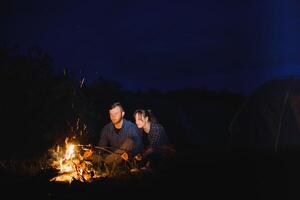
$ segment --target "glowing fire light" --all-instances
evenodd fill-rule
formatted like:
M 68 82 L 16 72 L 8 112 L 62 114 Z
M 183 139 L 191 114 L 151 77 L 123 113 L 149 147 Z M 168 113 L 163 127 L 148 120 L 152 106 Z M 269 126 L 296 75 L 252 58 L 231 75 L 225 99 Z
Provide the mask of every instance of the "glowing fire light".
M 98 172 L 93 168 L 93 164 L 89 161 L 85 160 L 85 156 L 84 155 L 83 157 L 77 147 L 80 146 L 72 143 L 68 143 L 68 138 L 66 138 L 65 143 L 66 143 L 65 147 L 65 151 L 61 150 L 60 146 L 57 146 L 56 150 L 52 153 L 54 153 L 55 160 L 52 163 L 52 167 L 58 170 L 59 170 L 59 175 L 49 180 L 51 181 L 66 182 L 70 183 L 74 180 L 78 180 L 84 182 L 89 182 L 93 179 L 96 178 L 100 178 L 100 172 Z
M 74 150 L 75 146 L 72 144 L 70 144 L 67 148 L 65 158 L 68 160 L 75 156 L 74 154 Z

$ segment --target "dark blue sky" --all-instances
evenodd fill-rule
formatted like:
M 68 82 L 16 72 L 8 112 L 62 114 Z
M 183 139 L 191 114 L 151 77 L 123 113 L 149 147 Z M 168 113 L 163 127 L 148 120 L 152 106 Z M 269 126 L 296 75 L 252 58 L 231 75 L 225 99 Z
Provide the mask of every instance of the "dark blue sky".
M 150 88 L 165 89 L 174 89 L 188 86 L 199 87 L 206 86 L 211 89 L 226 89 L 234 91 L 247 93 L 264 81 L 275 77 L 300 74 L 300 56 L 298 56 L 300 48 L 300 4 L 295 0 L 218 0 L 204 1 L 198 0 L 192 1 L 184 0 L 180 1 L 152 0 L 146 1 L 108 0 L 104 1 L 96 0 L 59 0 L 46 1 L 30 0 L 22 1 L 13 0 L 1 2 L 1 39 L 13 45 L 17 44 L 24 48 L 39 47 L 53 58 L 55 63 L 55 69 L 60 72 L 65 66 L 76 76 L 85 78 L 90 83 L 99 76 L 118 81 L 126 88 L 133 89 L 146 89 Z

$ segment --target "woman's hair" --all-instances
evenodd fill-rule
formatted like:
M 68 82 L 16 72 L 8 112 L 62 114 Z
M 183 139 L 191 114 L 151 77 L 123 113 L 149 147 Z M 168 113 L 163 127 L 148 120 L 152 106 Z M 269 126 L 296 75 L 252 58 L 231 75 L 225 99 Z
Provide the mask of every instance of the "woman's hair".
M 156 117 L 154 115 L 150 109 L 138 109 L 134 111 L 133 117 L 135 117 L 136 114 L 138 114 L 144 117 L 144 118 L 148 117 L 148 121 L 151 122 L 158 122 Z

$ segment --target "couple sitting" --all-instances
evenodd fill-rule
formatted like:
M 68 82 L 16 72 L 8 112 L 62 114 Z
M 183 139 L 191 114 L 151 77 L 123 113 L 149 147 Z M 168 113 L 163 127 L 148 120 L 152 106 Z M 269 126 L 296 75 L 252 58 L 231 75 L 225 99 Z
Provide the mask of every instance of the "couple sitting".
M 162 125 L 157 122 L 150 110 L 144 110 L 140 109 L 135 111 L 133 116 L 136 124 L 124 119 L 125 112 L 121 104 L 118 102 L 110 105 L 109 112 L 111 122 L 104 127 L 101 132 L 99 144 L 99 147 L 110 147 L 112 153 L 105 157 L 104 163 L 115 166 L 120 164 L 123 160 L 134 159 L 145 164 L 145 167 L 152 168 L 158 165 L 164 155 L 168 154 L 170 152 L 174 151 L 169 142 L 168 138 Z M 143 142 L 143 136 L 146 136 L 146 142 Z

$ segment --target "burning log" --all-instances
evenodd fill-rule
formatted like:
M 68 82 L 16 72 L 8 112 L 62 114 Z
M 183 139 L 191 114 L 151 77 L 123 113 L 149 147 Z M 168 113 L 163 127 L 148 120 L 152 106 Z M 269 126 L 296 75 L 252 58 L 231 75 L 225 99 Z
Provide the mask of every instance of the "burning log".
M 105 160 L 101 156 L 94 154 L 94 151 L 104 152 L 107 155 L 117 154 L 121 157 L 124 162 L 123 169 L 120 169 L 119 173 L 128 172 L 135 174 L 140 171 L 137 162 L 141 162 L 141 158 L 130 161 L 127 153 L 122 151 L 122 153 L 114 152 L 107 148 L 88 145 L 77 144 L 77 142 L 69 142 L 69 138 L 65 138 L 65 147 L 57 146 L 53 151 L 52 149 L 53 160 L 51 164 L 52 168 L 58 170 L 58 175 L 50 179 L 50 181 L 65 182 L 71 184 L 73 180 L 84 182 L 91 182 L 92 180 L 101 178 L 109 176 L 114 176 L 117 174 L 114 167 L 110 168 L 106 165 Z M 93 164 L 93 163 L 97 164 L 96 169 Z M 100 169 L 100 166 L 104 167 L 104 169 Z
M 95 170 L 92 162 L 86 160 L 93 152 L 89 149 L 83 149 L 84 153 L 81 156 L 81 151 L 77 148 L 83 145 L 78 145 L 73 143 L 69 143 L 66 137 L 65 144 L 65 148 L 61 148 L 60 146 L 57 146 L 56 150 L 53 152 L 54 160 L 52 163 L 53 168 L 58 170 L 59 175 L 49 180 L 52 181 L 65 182 L 70 183 L 74 180 L 78 180 L 82 182 L 91 182 L 92 179 L 99 178 L 105 176 L 100 172 Z

